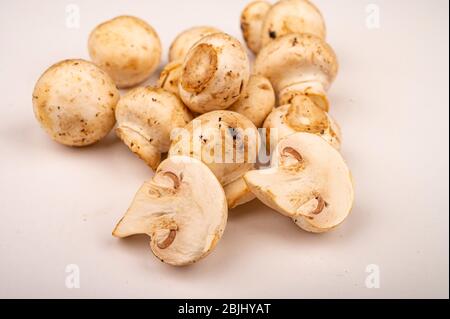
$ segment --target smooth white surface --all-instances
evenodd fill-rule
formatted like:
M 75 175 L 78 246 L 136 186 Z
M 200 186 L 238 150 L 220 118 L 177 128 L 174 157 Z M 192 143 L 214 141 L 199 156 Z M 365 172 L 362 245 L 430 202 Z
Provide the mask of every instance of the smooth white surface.
M 343 153 L 353 172 L 356 183 L 356 201 L 353 213 L 344 225 L 332 233 L 319 236 L 303 232 L 287 219 L 256 202 L 237 209 L 231 213 L 225 234 L 214 253 L 193 267 L 177 269 L 163 264 L 151 255 L 146 236 L 119 241 L 111 236 L 111 230 L 127 208 L 138 188 L 153 173 L 112 135 L 96 146 L 84 149 L 70 149 L 52 142 L 39 127 L 32 112 L 31 95 L 36 80 L 47 67 L 61 59 L 75 57 L 88 58 L 86 45 L 89 31 L 99 23 L 120 14 L 136 15 L 150 22 L 160 34 L 165 48 L 164 59 L 171 41 L 182 30 L 198 24 L 214 25 L 240 38 L 239 15 L 247 1 L 170 0 L 132 1 L 20 1 L 0 1 L 0 85 L 1 91 L 0 124 L 0 297 L 110 297 L 167 298 L 272 297 L 276 298 L 385 297 L 448 297 L 449 279 L 448 114 L 448 1 L 373 0 L 380 8 L 380 29 L 371 30 L 366 27 L 366 6 L 371 1 L 315 1 L 323 12 L 329 29 L 328 40 L 337 52 L 341 65 L 339 77 L 331 90 L 332 114 L 343 128 L 344 140 Z M 69 3 L 80 5 L 81 23 L 79 29 L 67 29 L 65 7 Z M 69 263 L 80 266 L 81 289 L 67 289 L 65 268 Z M 365 283 L 368 264 L 378 264 L 381 272 L 381 289 L 367 289 Z

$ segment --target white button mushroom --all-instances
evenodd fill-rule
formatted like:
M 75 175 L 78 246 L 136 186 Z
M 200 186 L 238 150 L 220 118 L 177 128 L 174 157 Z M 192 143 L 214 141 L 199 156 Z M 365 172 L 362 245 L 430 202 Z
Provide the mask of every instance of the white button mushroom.
M 244 178 L 251 191 L 265 204 L 282 214 L 293 219 L 304 230 L 316 233 L 326 232 L 340 225 L 350 213 L 354 199 L 353 183 L 350 171 L 339 152 L 331 146 L 322 138 L 316 135 L 308 133 L 297 133 L 280 141 L 273 156 L 272 168 L 266 170 L 252 171 L 245 174 Z
M 200 26 L 198 27 L 194 27 L 187 30 L 178 35 L 173 42 L 170 47 L 169 54 L 169 62 L 179 61 L 182 62 L 186 56 L 189 50 L 200 40 L 204 37 L 213 34 L 223 32 L 218 29 L 213 27 L 207 26 Z
M 153 179 L 142 186 L 128 211 L 113 231 L 114 236 L 123 238 L 138 234 L 146 234 L 151 237 L 150 247 L 156 257 L 168 264 L 175 266 L 182 266 L 194 263 L 208 255 L 216 245 L 222 236 L 227 222 L 227 206 L 224 192 L 220 184 L 207 166 L 195 159 L 187 157 L 172 157 L 161 163 Z
M 243 11 L 241 15 L 241 29 L 246 43 L 250 50 L 256 55 L 261 49 L 262 33 L 263 26 L 266 16 L 272 5 L 266 1 L 257 0 L 250 3 Z
M 291 103 L 277 108 L 268 116 L 263 126 L 266 130 L 266 137 L 267 145 L 277 145 L 278 141 L 283 138 L 298 132 L 303 132 L 317 134 L 323 138 L 334 147 L 339 150 L 341 145 L 341 132 L 339 127 L 333 119 L 323 110 L 312 102 L 310 98 L 300 95 L 292 99 Z M 271 134 L 271 130 L 277 130 L 275 134 Z
M 166 153 L 169 149 L 172 130 L 183 127 L 192 120 L 192 116 L 189 111 L 177 96 L 162 89 L 149 87 L 144 88 L 140 87 L 130 91 L 118 102 L 116 110 L 116 115 L 118 126 L 116 130 L 117 134 L 129 148 L 155 170 L 161 161 L 161 154 Z
M 310 1 L 304 0 L 281 0 L 272 6 L 265 1 L 256 1 L 248 5 L 244 10 L 241 16 L 241 25 L 245 39 L 249 48 L 256 54 L 267 44 L 281 36 L 293 33 L 308 33 L 319 37 L 325 40 L 326 34 L 326 28 L 324 20 L 320 12 Z
M 260 138 L 258 130 L 250 120 L 238 113 L 229 111 L 215 111 L 201 115 L 185 127 L 182 134 L 174 137 L 169 152 L 169 156 L 181 155 L 197 157 L 203 161 L 214 173 L 222 185 L 226 185 L 240 178 L 248 171 L 254 168 L 256 163 L 258 152 L 260 145 Z
M 253 122 L 257 128 L 261 127 L 264 121 L 270 113 L 275 108 L 275 94 L 272 86 L 269 80 L 264 77 L 256 75 L 251 75 L 248 85 L 237 102 L 232 105 L 228 110 L 237 112 L 245 116 Z
M 204 37 L 193 46 L 189 51 L 184 61 L 180 84 L 179 87 L 180 96 L 186 105 L 194 112 L 203 114 L 210 111 L 227 109 L 238 100 L 248 83 L 250 72 L 250 67 L 248 57 L 245 50 L 239 41 L 228 35 L 223 33 L 217 33 Z
M 245 204 L 249 202 L 254 200 L 256 197 L 250 190 L 243 178 L 239 178 L 239 179 L 224 186 L 224 189 L 227 201 L 228 206 L 229 210 Z
M 89 53 L 93 62 L 110 74 L 113 79 L 119 88 L 126 88 L 134 86 L 147 80 L 156 69 L 160 63 L 162 50 L 160 40 L 154 29 L 144 21 L 138 18 L 129 16 L 120 16 L 101 24 L 94 29 L 90 35 L 88 45 Z
M 83 60 L 65 60 L 50 67 L 40 78 L 36 84 L 33 94 L 33 107 L 36 118 L 47 133 L 56 141 L 64 145 L 80 147 L 90 145 L 97 142 L 108 134 L 115 124 L 114 110 L 120 96 L 118 91 L 110 77 L 103 71 L 91 63 Z
M 162 88 L 178 96 L 179 96 L 179 84 L 182 73 L 182 61 L 178 60 L 169 63 L 165 67 L 161 73 L 157 85 L 160 88 Z
M 279 105 L 289 104 L 292 97 L 299 94 L 308 96 L 320 107 L 326 111 L 330 110 L 326 93 L 337 75 L 338 69 L 338 63 L 337 58 L 332 48 L 320 38 L 309 34 L 289 34 L 276 39 L 261 50 L 255 62 L 255 73 L 267 77 L 271 82 L 279 98 Z

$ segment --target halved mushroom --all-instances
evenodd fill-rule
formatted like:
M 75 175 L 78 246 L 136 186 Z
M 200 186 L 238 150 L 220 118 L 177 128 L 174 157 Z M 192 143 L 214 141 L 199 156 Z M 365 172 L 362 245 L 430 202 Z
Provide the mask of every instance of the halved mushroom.
M 204 37 L 193 46 L 189 51 L 184 61 L 182 73 L 179 88 L 180 97 L 191 111 L 202 114 L 210 111 L 227 109 L 238 100 L 247 85 L 250 74 L 250 65 L 246 51 L 240 42 L 234 38 L 224 33 L 217 33 Z
M 118 124 L 116 131 L 117 134 L 128 147 L 154 170 L 157 168 L 161 160 L 161 154 L 166 153 L 169 149 L 171 143 L 170 138 L 172 130 L 183 127 L 192 120 L 192 116 L 188 110 L 177 96 L 160 88 L 145 87 L 140 87 L 130 91 L 118 102 L 116 110 L 116 116 Z
M 255 73 L 263 76 L 269 79 L 274 87 L 279 99 L 279 105 L 289 104 L 293 97 L 297 95 L 307 95 L 311 100 L 325 111 L 329 111 L 329 104 L 326 93 L 337 75 L 338 69 L 338 63 L 337 58 L 332 48 L 322 38 L 308 34 L 288 34 L 273 41 L 263 48 L 260 52 L 255 63 Z
M 113 232 L 116 237 L 123 238 L 139 234 L 146 234 L 151 237 L 150 247 L 156 257 L 168 264 L 175 266 L 182 266 L 192 264 L 208 255 L 216 245 L 224 232 L 227 220 L 227 205 L 224 192 L 220 184 L 206 165 L 193 158 L 175 156 L 162 162 L 152 180 L 144 184 L 138 192 L 131 206 Z
M 267 117 L 274 108 L 275 106 L 275 94 L 272 86 L 269 80 L 264 77 L 256 75 L 251 75 L 248 85 L 237 102 L 234 103 L 228 110 L 237 112 L 245 116 L 253 122 L 257 128 L 261 127 Z
M 206 36 L 216 33 L 223 32 L 218 29 L 213 27 L 207 26 L 198 26 L 186 30 L 177 36 L 173 42 L 170 47 L 169 54 L 169 62 L 179 61 L 182 62 L 191 48 L 197 42 Z
M 265 204 L 282 214 L 293 219 L 297 225 L 307 231 L 317 233 L 326 232 L 340 225 L 350 213 L 354 199 L 353 183 L 350 171 L 339 152 L 331 146 L 322 138 L 316 135 L 308 133 L 297 133 L 280 141 L 273 156 L 271 169 L 247 172 L 244 178 L 251 191 Z
M 282 0 L 273 5 L 265 1 L 258 0 L 251 3 L 245 8 L 241 16 L 241 25 L 244 37 L 249 48 L 256 54 L 265 46 L 274 40 L 284 35 L 295 33 L 305 33 L 312 34 L 325 40 L 326 34 L 326 26 L 322 15 L 318 9 L 309 1 L 305 0 Z
M 312 102 L 311 99 L 303 95 L 298 95 L 292 99 L 291 103 L 277 108 L 268 116 L 263 126 L 266 130 L 266 137 L 267 145 L 277 146 L 279 140 L 290 135 L 300 132 L 312 133 L 322 137 L 335 148 L 339 150 L 341 145 L 341 131 L 339 127 L 329 114 Z M 277 130 L 277 134 L 270 134 L 273 129 Z M 276 136 L 277 140 L 269 140 Z

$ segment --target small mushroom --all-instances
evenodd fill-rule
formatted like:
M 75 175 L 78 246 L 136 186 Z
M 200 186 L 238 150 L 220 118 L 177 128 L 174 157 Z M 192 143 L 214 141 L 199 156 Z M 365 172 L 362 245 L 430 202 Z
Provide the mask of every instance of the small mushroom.
M 289 34 L 278 38 L 270 43 L 261 50 L 255 62 L 255 73 L 264 76 L 270 80 L 279 98 L 279 105 L 289 104 L 292 98 L 297 95 L 307 95 L 313 102 L 326 111 L 329 111 L 329 104 L 326 93 L 337 75 L 338 69 L 338 63 L 337 58 L 332 48 L 323 40 L 316 36 L 308 34 Z
M 166 90 L 178 96 L 179 96 L 179 84 L 182 73 L 182 64 L 183 64 L 180 60 L 176 60 L 166 65 L 166 66 L 161 73 L 158 82 L 157 86 Z
M 299 132 L 305 132 L 319 135 L 323 138 L 335 148 L 339 150 L 341 145 L 341 131 L 339 127 L 329 114 L 312 102 L 311 99 L 303 95 L 298 95 L 292 99 L 291 103 L 277 108 L 268 116 L 263 126 L 266 130 L 266 137 L 267 145 L 275 146 L 280 139 Z M 277 129 L 275 137 L 270 131 L 274 129 Z M 269 140 L 276 137 L 276 140 Z
M 151 237 L 150 246 L 155 256 L 165 263 L 175 266 L 182 266 L 194 263 L 207 256 L 214 248 L 222 236 L 227 222 L 227 205 L 224 192 L 220 184 L 207 166 L 193 158 L 176 156 L 163 161 L 151 181 L 145 183 L 138 192 L 129 209 L 113 231 L 114 236 L 123 238 L 139 234 L 145 234 Z
M 154 29 L 144 21 L 138 18 L 129 16 L 120 16 L 101 24 L 94 29 L 89 38 L 88 46 L 90 55 L 93 62 L 110 74 L 116 84 L 120 88 L 128 88 L 143 82 L 149 78 L 159 65 L 161 59 L 162 49 L 160 40 Z
M 269 80 L 261 76 L 256 75 L 252 75 L 246 88 L 237 102 L 234 103 L 228 110 L 237 112 L 245 116 L 253 122 L 257 128 L 261 127 L 264 121 L 274 108 L 275 106 L 275 94 L 272 86 Z
M 245 204 L 253 200 L 257 197 L 250 191 L 250 189 L 245 182 L 244 178 L 240 178 L 235 181 L 230 183 L 224 187 L 226 197 L 229 210 Z
M 244 37 L 249 48 L 256 54 L 265 46 L 274 40 L 284 35 L 295 33 L 305 33 L 314 35 L 323 39 L 326 37 L 326 26 L 322 15 L 318 9 L 309 1 L 305 0 L 280 0 L 274 6 L 265 1 L 255 1 L 249 4 L 244 10 L 241 16 L 241 24 Z
M 245 40 L 250 50 L 255 54 L 259 52 L 261 48 L 262 32 L 264 22 L 267 14 L 272 6 L 269 2 L 265 1 L 258 0 L 250 3 L 243 11 L 241 15 L 241 29 Z
M 213 34 L 222 32 L 218 29 L 213 27 L 207 26 L 200 26 L 198 27 L 194 27 L 187 30 L 178 35 L 173 42 L 170 47 L 169 54 L 169 62 L 180 61 L 182 62 L 186 56 L 189 50 L 200 40 L 204 37 Z
M 50 135 L 53 140 L 65 145 L 79 147 L 94 144 L 108 134 L 114 126 L 115 122 L 114 109 L 120 97 L 119 93 L 112 80 L 107 74 L 92 63 L 82 60 L 66 60 L 53 65 L 47 69 L 36 83 L 33 94 L 33 106 L 35 115 L 44 130 Z
M 350 213 L 354 199 L 353 184 L 351 174 L 340 153 L 322 138 L 314 134 L 306 133 L 296 133 L 280 141 L 274 154 L 271 168 L 266 170 L 252 171 L 245 174 L 244 178 L 251 191 L 265 204 L 282 214 L 293 219 L 297 225 L 307 231 L 317 233 L 326 232 L 340 225 Z
M 161 160 L 161 154 L 166 153 L 169 149 L 172 130 L 183 127 L 192 120 L 192 116 L 189 111 L 183 104 L 178 97 L 171 93 L 159 88 L 145 87 L 140 87 L 130 91 L 119 101 L 116 111 L 116 116 L 118 124 L 116 131 L 117 134 L 127 146 L 153 169 L 156 170 Z
M 223 33 L 217 33 L 204 37 L 193 46 L 189 51 L 184 61 L 182 73 L 179 88 L 180 97 L 191 111 L 202 114 L 210 111 L 227 109 L 238 100 L 242 93 L 245 89 L 249 80 L 250 68 L 248 57 L 245 50 L 239 41 L 228 35 Z
M 174 137 L 169 152 L 169 156 L 182 155 L 195 157 L 203 161 L 212 171 L 222 185 L 226 186 L 242 177 L 248 171 L 254 168 L 255 166 L 260 145 L 260 138 L 258 130 L 250 120 L 238 113 L 229 111 L 214 111 L 200 116 L 186 126 L 184 130 L 186 134 Z

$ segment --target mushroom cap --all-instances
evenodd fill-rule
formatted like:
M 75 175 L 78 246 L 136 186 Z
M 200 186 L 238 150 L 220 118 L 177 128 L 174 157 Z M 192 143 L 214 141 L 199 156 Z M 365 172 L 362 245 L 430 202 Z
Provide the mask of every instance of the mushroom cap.
M 240 178 L 235 181 L 229 184 L 224 186 L 224 189 L 229 209 L 237 208 L 236 207 L 247 203 L 255 199 L 256 197 L 250 190 L 243 178 Z
M 251 121 L 239 113 L 228 111 L 214 111 L 200 116 L 188 124 L 183 131 L 183 135 L 175 136 L 169 151 L 169 156 L 182 155 L 194 157 L 200 159 L 211 169 L 222 185 L 226 185 L 236 180 L 255 167 L 260 144 L 260 138 L 258 130 Z
M 328 110 L 328 102 L 325 96 L 325 92 L 334 80 L 338 71 L 338 60 L 332 48 L 323 40 L 316 36 L 308 34 L 289 34 L 278 38 L 270 43 L 261 50 L 255 62 L 255 73 L 264 76 L 270 80 L 282 104 L 283 103 L 288 103 L 294 92 L 308 96 L 314 100 L 322 100 L 317 104 L 325 110 Z M 284 98 L 287 94 L 288 99 Z
M 275 39 L 284 35 L 294 33 L 305 33 L 312 34 L 323 39 L 326 37 L 326 26 L 322 14 L 310 1 L 304 0 L 282 0 L 272 6 L 265 16 L 264 22 L 261 33 L 261 46 L 263 47 Z
M 237 112 L 245 116 L 253 122 L 257 128 L 261 127 L 267 117 L 274 108 L 275 106 L 275 94 L 272 86 L 270 82 L 267 78 L 257 75 L 252 75 L 246 88 L 241 95 L 238 101 L 233 104 L 228 110 Z
M 172 43 L 169 50 L 169 63 L 178 60 L 183 61 L 187 54 L 190 49 L 200 40 L 204 37 L 216 33 L 222 33 L 219 29 L 209 26 L 199 26 L 188 29 L 178 35 Z
M 244 48 L 240 42 L 234 38 L 224 33 L 216 33 L 203 38 L 194 45 L 189 51 L 183 64 L 183 69 L 179 87 L 180 97 L 189 108 L 194 112 L 203 114 L 210 111 L 227 109 L 235 102 L 236 102 L 247 85 L 250 74 L 250 66 L 247 54 Z
M 216 245 L 224 232 L 227 220 L 227 205 L 224 192 L 220 184 L 207 166 L 193 158 L 176 156 L 162 162 L 152 180 L 144 184 L 138 192 L 126 214 L 118 224 L 113 232 L 116 237 L 123 238 L 138 234 L 146 234 L 151 237 L 150 246 L 155 256 L 165 263 L 175 266 L 182 266 L 192 264 L 208 255 Z
M 326 232 L 340 225 L 350 213 L 354 199 L 353 184 L 351 174 L 340 153 L 319 136 L 308 133 L 296 133 L 280 141 L 273 156 L 271 169 L 247 172 L 244 178 L 251 191 L 265 204 L 282 214 L 291 218 L 303 229 L 314 232 Z
M 119 88 L 126 88 L 134 86 L 147 80 L 159 65 L 161 59 L 162 49 L 160 40 L 154 29 L 144 21 L 138 18 L 129 16 L 120 16 L 101 24 L 94 29 L 90 35 L 88 45 L 89 53 L 94 63 L 106 71 L 113 79 Z
M 166 65 L 160 75 L 157 86 L 166 90 L 178 96 L 179 96 L 179 83 L 182 73 L 182 68 L 183 62 L 180 60 L 176 60 Z
M 139 87 L 128 92 L 119 102 L 116 109 L 116 116 L 118 124 L 117 131 L 118 135 L 132 151 L 144 160 L 150 166 L 155 170 L 159 164 L 161 153 L 166 153 L 169 149 L 172 130 L 183 127 L 192 120 L 192 116 L 189 111 L 177 96 L 163 89 L 148 87 Z
M 304 132 L 319 135 L 335 148 L 339 150 L 341 146 L 341 132 L 339 127 L 330 115 L 316 105 L 307 96 L 299 95 L 294 98 L 290 104 L 284 105 L 277 108 L 268 116 L 263 126 L 266 130 L 268 145 L 276 146 L 280 139 L 299 132 Z M 271 132 L 272 129 L 277 129 L 277 140 L 270 142 L 270 137 L 275 138 Z
M 115 123 L 114 109 L 119 99 L 120 95 L 111 78 L 102 70 L 90 62 L 82 60 L 64 60 L 48 68 L 36 83 L 33 94 L 33 107 L 36 118 L 46 132 L 50 135 L 52 139 L 64 145 L 80 147 L 90 145 L 95 143 L 107 135 L 111 130 Z
M 245 40 L 250 50 L 255 54 L 259 52 L 261 48 L 262 32 L 263 25 L 267 14 L 272 6 L 269 2 L 262 0 L 258 0 L 252 2 L 246 6 L 241 15 L 241 29 Z

